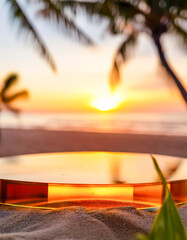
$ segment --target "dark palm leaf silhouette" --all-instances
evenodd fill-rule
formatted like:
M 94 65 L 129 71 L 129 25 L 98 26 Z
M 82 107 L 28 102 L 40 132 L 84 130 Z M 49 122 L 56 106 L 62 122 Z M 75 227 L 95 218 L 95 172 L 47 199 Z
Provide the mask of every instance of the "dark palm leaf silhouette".
M 41 10 L 39 10 L 37 15 L 43 18 L 51 20 L 56 22 L 62 30 L 64 30 L 70 35 L 74 37 L 76 37 L 82 42 L 88 44 L 94 44 L 92 39 L 87 36 L 83 31 L 83 30 L 79 28 L 73 20 L 71 16 L 64 8 L 60 8 L 58 1 L 46 0 L 37 0 L 37 1 L 42 3 L 43 5 Z
M 46 60 L 50 65 L 55 72 L 56 68 L 55 63 L 49 51 L 41 37 L 34 26 L 25 12 L 17 0 L 6 0 L 6 2 L 9 6 L 10 12 L 10 16 L 12 19 L 13 23 L 16 22 L 19 24 L 19 29 L 20 31 L 24 31 L 31 36 L 33 40 L 36 44 L 36 46 L 42 57 L 44 57 Z
M 120 69 L 122 65 L 126 60 L 128 56 L 127 52 L 129 45 L 134 46 L 139 35 L 139 34 L 143 32 L 149 35 L 155 44 L 161 64 L 166 71 L 168 75 L 176 85 L 179 90 L 181 95 L 186 103 L 187 105 L 187 93 L 181 81 L 168 62 L 165 55 L 161 40 L 163 35 L 169 33 L 176 33 L 182 40 L 181 45 L 187 46 L 187 34 L 185 24 L 187 24 L 187 0 L 157 0 L 159 1 L 151 0 L 115 0 L 81 1 L 57 1 L 60 11 L 65 11 L 65 9 L 69 9 L 75 14 L 82 10 L 92 19 L 95 16 L 100 19 L 108 19 L 108 29 L 112 35 L 121 34 L 125 37 L 121 46 L 120 46 L 115 55 L 112 70 L 110 76 L 110 84 L 113 89 L 118 85 L 120 77 Z
M 24 90 L 19 91 L 14 93 L 14 91 L 12 94 L 12 89 L 16 84 L 18 81 L 18 75 L 14 74 L 11 74 L 4 80 L 3 85 L 0 91 L 0 100 L 1 104 L 3 104 L 7 109 L 16 113 L 20 112 L 19 111 L 19 110 L 12 106 L 11 103 L 15 101 L 20 98 L 27 97 L 28 95 L 28 91 Z
M 53 70 L 54 72 L 56 69 L 56 65 L 54 60 L 49 50 L 38 32 L 32 22 L 27 15 L 23 8 L 20 4 L 18 0 L 6 0 L 7 5 L 8 4 L 10 11 L 10 16 L 12 19 L 13 23 L 17 22 L 19 26 L 19 30 L 22 32 L 24 31 L 27 35 L 29 34 L 32 38 L 33 42 L 36 46 L 40 54 L 49 64 Z M 40 0 L 31 1 L 27 0 L 28 3 L 33 4 L 40 4 L 40 6 L 42 2 L 43 9 L 37 14 L 39 15 L 46 18 L 53 18 L 59 24 L 62 29 L 64 29 L 70 34 L 74 36 L 78 36 L 78 37 L 81 41 L 89 44 L 93 44 L 93 41 L 72 21 L 70 16 L 66 13 L 62 11 L 59 11 L 58 6 L 58 5 L 54 3 L 52 3 L 56 1 L 44 0 L 40 1 Z

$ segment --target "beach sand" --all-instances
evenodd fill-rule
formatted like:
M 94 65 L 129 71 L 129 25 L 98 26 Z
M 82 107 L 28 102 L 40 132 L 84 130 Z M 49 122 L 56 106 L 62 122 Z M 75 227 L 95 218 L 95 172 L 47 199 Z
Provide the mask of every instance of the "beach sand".
M 137 232 L 148 233 L 150 229 L 156 213 L 152 213 L 142 210 L 137 210 L 132 207 L 94 210 L 82 208 L 82 207 L 67 208 L 59 210 L 42 210 L 12 207 L 0 205 L 0 239 L 52 239 L 75 240 L 118 240 L 133 239 Z M 169 136 L 125 134 L 103 133 L 71 132 L 63 132 L 40 130 L 24 130 L 2 129 L 1 144 L 2 156 L 9 156 L 23 154 L 48 152 L 79 151 L 104 151 L 127 152 L 135 152 L 161 154 L 185 157 L 187 157 L 187 137 L 175 136 Z M 178 209 L 184 224 L 187 230 L 187 205 L 184 205 Z
M 35 129 L 31 130 L 9 129 L 3 129 L 1 135 L 2 156 L 10 156 L 14 155 L 27 154 L 47 152 L 57 152 L 80 151 L 102 151 L 125 152 L 132 152 L 147 153 L 169 155 L 177 156 L 182 157 L 187 157 L 187 136 L 172 136 L 154 135 L 132 134 L 106 133 L 79 132 L 77 131 L 55 131 L 39 130 Z
M 86 210 L 82 208 L 67 208 L 63 210 L 52 211 L 15 208 L 1 206 L 0 217 L 0 239 L 9 239 L 7 240 L 16 239 L 44 239 L 83 240 L 117 240 L 134 239 L 135 234 L 139 232 L 144 233 L 148 232 L 154 219 L 155 214 L 144 211 L 139 211 L 131 207 L 127 208 L 95 210 Z M 187 207 L 185 208 L 180 208 L 179 212 L 184 223 L 187 223 Z

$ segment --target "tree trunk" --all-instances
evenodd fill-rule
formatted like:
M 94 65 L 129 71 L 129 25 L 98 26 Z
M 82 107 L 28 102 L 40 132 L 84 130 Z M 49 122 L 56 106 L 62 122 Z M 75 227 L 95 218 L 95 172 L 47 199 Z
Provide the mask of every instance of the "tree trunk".
M 163 66 L 169 75 L 174 81 L 180 92 L 187 106 L 187 93 L 184 87 L 179 79 L 172 69 L 168 63 L 164 54 L 160 40 L 160 35 L 154 35 L 153 33 L 153 38 L 157 48 L 161 62 Z

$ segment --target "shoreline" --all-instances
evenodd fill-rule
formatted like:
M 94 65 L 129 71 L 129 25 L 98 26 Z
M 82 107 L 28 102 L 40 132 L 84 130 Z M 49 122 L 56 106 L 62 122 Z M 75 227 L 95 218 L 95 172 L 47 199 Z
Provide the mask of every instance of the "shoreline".
M 169 155 L 181 157 L 187 157 L 187 136 L 174 136 L 142 134 L 118 133 L 103 133 L 93 132 L 71 131 L 42 130 L 37 129 L 1 129 L 1 157 L 9 156 L 27 154 L 41 153 L 48 152 L 58 152 L 81 151 L 102 151 L 123 152 L 146 153 Z

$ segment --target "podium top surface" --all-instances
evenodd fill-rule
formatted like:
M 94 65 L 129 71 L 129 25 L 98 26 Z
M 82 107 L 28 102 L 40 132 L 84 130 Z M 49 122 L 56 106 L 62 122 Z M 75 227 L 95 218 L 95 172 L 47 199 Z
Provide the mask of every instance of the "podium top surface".
M 66 153 L 53 153 L 37 154 L 16 156 L 12 157 L 0 158 L 0 179 L 35 182 L 50 183 L 73 184 L 122 184 L 158 182 L 159 178 L 155 169 L 150 154 L 128 153 L 100 152 L 68 152 Z M 159 155 L 153 155 L 157 160 L 159 165 L 167 180 L 172 181 L 182 180 L 187 178 L 187 159 L 183 158 Z

